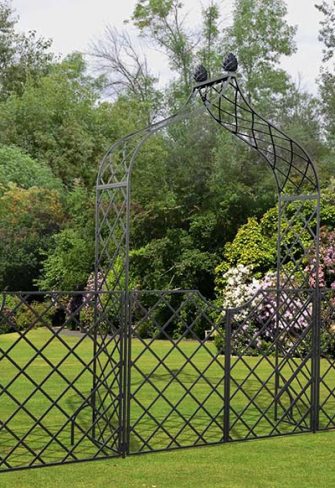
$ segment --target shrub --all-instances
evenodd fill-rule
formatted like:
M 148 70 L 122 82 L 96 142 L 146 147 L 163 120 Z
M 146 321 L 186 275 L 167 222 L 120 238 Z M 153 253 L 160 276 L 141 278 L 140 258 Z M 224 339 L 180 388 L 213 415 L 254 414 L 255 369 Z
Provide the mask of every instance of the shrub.
M 271 344 L 281 334 L 280 343 L 287 351 L 296 341 L 296 337 L 301 335 L 302 331 L 310 324 L 312 310 L 310 306 L 305 307 L 305 297 L 299 294 L 292 296 L 289 291 L 282 290 L 279 296 L 276 291 L 276 274 L 268 273 L 261 279 L 254 279 L 251 268 L 239 264 L 236 268 L 232 268 L 222 275 L 221 282 L 224 286 L 216 302 L 223 308 L 222 314 L 225 314 L 226 309 L 238 309 L 233 313 L 232 322 L 232 351 L 236 353 L 255 354 L 272 349 Z M 221 348 L 221 343 L 218 338 L 216 342 Z M 279 314 L 279 322 L 277 319 Z
M 55 308 L 52 306 L 50 301 L 42 302 L 33 301 L 27 306 L 20 306 L 15 314 L 16 326 L 18 330 L 23 330 L 31 328 L 43 327 L 48 326 L 52 327 L 52 322 L 55 312 Z
M 21 301 L 14 295 L 9 295 L 3 294 L 0 298 L 0 334 L 15 332 L 17 329 L 15 314 L 15 310 L 18 305 Z

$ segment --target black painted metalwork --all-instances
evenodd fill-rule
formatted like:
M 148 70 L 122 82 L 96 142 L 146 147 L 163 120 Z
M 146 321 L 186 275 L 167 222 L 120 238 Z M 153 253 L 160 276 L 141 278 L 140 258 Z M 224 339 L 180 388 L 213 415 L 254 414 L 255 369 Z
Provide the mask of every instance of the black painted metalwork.
M 225 59 L 224 60 L 222 66 L 224 70 L 224 71 L 231 72 L 236 72 L 238 68 L 238 62 L 236 57 L 233 53 L 229 53 Z
M 21 293 L 4 293 L 4 305 L 1 326 L 7 326 L 10 333 L 2 336 L 0 361 L 1 373 L 0 402 L 0 470 L 42 466 L 91 459 L 99 459 L 116 455 L 119 451 L 118 443 L 120 427 L 117 411 L 121 389 L 116 375 L 120 367 L 120 337 L 108 318 L 100 322 L 98 327 L 90 320 L 97 298 L 102 303 L 109 300 L 109 294 L 91 293 L 82 299 L 82 293 Z M 74 297 L 78 304 L 70 313 L 66 304 Z M 100 404 L 99 413 L 95 408 L 95 401 L 98 396 Z M 93 369 L 97 362 L 99 366 L 98 373 Z M 107 402 L 103 397 L 106 391 L 109 395 Z M 114 368 L 108 367 L 113 360 Z
M 0 364 L 1 372 L 0 401 L 0 471 L 148 452 L 331 429 L 335 427 L 335 353 L 324 339 L 334 333 L 335 313 L 334 290 L 319 289 L 319 244 L 320 194 L 318 178 L 313 162 L 301 146 L 255 111 L 241 91 L 235 72 L 230 71 L 215 79 L 204 80 L 204 69 L 188 101 L 178 114 L 127 136 L 114 144 L 101 164 L 97 181 L 96 212 L 96 260 L 94 292 L 2 293 L 1 322 L 11 334 L 1 336 Z M 209 118 L 257 152 L 272 171 L 278 192 L 278 229 L 276 286 L 258 291 L 242 308 L 219 310 L 196 290 L 131 290 L 129 284 L 129 265 L 131 196 L 131 176 L 136 159 L 144 144 L 152 135 L 178 121 L 193 117 L 197 113 Z M 305 262 L 311 248 L 315 257 L 311 283 L 305 270 Z M 176 338 L 172 332 L 177 326 L 179 333 Z M 22 311 L 27 315 L 22 326 Z

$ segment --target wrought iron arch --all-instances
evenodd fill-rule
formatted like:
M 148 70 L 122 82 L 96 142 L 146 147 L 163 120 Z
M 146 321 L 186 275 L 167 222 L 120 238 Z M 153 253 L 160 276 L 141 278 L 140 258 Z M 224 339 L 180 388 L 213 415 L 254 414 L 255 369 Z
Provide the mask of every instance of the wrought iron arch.
M 257 113 L 242 92 L 235 72 L 225 72 L 221 77 L 197 83 L 183 108 L 176 114 L 162 121 L 130 134 L 114 143 L 100 164 L 96 188 L 96 291 L 106 289 L 110 292 L 111 300 L 115 300 L 115 292 L 122 293 L 123 303 L 114 303 L 113 307 L 118 309 L 125 325 L 121 332 L 126 334 L 125 349 L 120 348 L 120 355 L 129 359 L 133 326 L 131 318 L 134 294 L 129 288 L 129 264 L 131 192 L 132 173 L 137 156 L 143 145 L 152 135 L 178 121 L 193 117 L 197 113 L 206 113 L 221 127 L 246 144 L 266 162 L 272 172 L 278 192 L 278 229 L 276 287 L 271 292 L 276 298 L 276 305 L 271 312 L 276 324 L 268 357 L 264 354 L 261 360 L 271 364 L 272 371 L 269 378 L 274 378 L 274 391 L 269 398 L 269 404 L 264 411 L 259 411 L 258 424 L 265 416 L 273 430 L 266 435 L 275 435 L 282 432 L 281 424 L 286 423 L 290 425 L 291 433 L 318 428 L 318 408 L 320 356 L 317 349 L 320 342 L 319 246 L 320 218 L 320 187 L 315 165 L 305 150 L 281 129 Z M 232 439 L 232 426 L 239 422 L 245 423 L 244 415 L 246 407 L 239 412 L 233 403 L 237 392 L 244 393 L 245 382 L 253 375 L 258 383 L 260 379 L 254 368 L 250 370 L 244 379 L 233 379 L 231 357 L 236 356 L 235 364 L 240 361 L 245 366 L 243 354 L 248 354 L 248 348 L 241 354 L 233 345 L 244 332 L 241 325 L 234 328 L 233 321 L 240 315 L 241 309 L 230 309 L 225 311 L 225 348 L 224 441 Z M 250 302 L 245 304 L 246 316 L 254 315 L 259 305 L 269 299 L 269 290 L 260 290 Z M 296 323 L 302 315 L 307 325 L 303 334 L 297 338 L 291 349 L 287 347 L 288 336 L 295 333 Z M 303 273 L 306 256 L 312 247 L 315 256 L 312 274 L 315 279 L 312 288 L 307 273 Z M 293 356 L 293 350 L 298 351 L 308 343 L 309 353 L 299 363 Z M 122 375 L 120 381 L 130 398 L 130 378 Z M 120 415 L 120 423 L 127 419 L 131 400 Z M 268 380 L 260 384 L 258 393 L 268 389 Z M 105 308 L 98 304 L 96 322 L 100 322 L 99 316 Z M 254 399 L 246 395 L 246 404 L 255 406 Z M 274 407 L 274 420 L 269 420 L 267 412 Z M 287 331 L 286 317 L 290 313 L 293 318 Z M 257 437 L 252 427 L 244 435 Z M 289 398 L 289 407 L 283 407 L 283 397 Z M 203 308 L 207 310 L 209 305 L 202 296 Z M 254 343 L 254 338 L 246 337 L 249 346 Z M 129 451 L 129 428 L 128 438 L 123 441 Z M 231 425 L 230 418 L 232 413 L 237 418 Z M 230 388 L 233 383 L 235 390 L 231 395 Z M 293 412 L 294 406 L 298 412 L 295 418 Z M 172 292 L 164 290 L 160 296 Z M 147 310 L 146 317 L 150 316 L 151 311 Z M 98 401 L 96 411 L 100 409 Z

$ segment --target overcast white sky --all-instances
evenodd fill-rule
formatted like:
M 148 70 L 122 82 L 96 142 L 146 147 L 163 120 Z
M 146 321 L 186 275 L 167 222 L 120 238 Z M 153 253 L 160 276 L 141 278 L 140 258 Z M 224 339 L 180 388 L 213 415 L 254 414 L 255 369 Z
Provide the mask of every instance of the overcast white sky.
M 89 42 L 94 38 L 102 35 L 106 23 L 122 29 L 124 20 L 130 17 L 135 4 L 135 0 L 12 0 L 12 4 L 19 18 L 19 26 L 21 30 L 36 30 L 39 35 L 53 39 L 53 48 L 56 53 L 66 54 L 76 50 L 83 51 L 87 50 Z M 301 77 L 303 87 L 312 92 L 316 91 L 315 79 L 318 75 L 320 66 L 322 46 L 318 40 L 318 35 L 320 15 L 314 6 L 315 0 L 287 0 L 288 10 L 288 22 L 298 26 L 297 39 L 298 52 L 289 59 L 284 59 L 282 63 L 296 81 Z M 168 75 L 168 69 L 162 56 L 150 50 L 149 57 L 153 72 L 159 72 L 164 81 Z M 183 0 L 194 24 L 198 21 L 201 9 L 201 3 L 206 4 L 206 0 Z M 220 4 L 227 23 L 231 18 L 231 0 L 220 0 Z

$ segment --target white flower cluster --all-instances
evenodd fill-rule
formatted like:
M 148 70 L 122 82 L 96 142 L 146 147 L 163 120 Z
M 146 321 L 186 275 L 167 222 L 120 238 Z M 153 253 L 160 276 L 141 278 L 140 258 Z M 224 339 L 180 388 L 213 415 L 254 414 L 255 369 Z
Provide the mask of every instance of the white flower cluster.
M 256 295 L 261 286 L 261 281 L 253 277 L 251 267 L 239 264 L 235 267 L 229 269 L 223 276 L 226 285 L 223 291 L 222 302 L 223 309 L 242 307 Z M 235 319 L 241 320 L 245 319 L 248 314 L 248 306 L 244 309 L 242 308 L 239 312 L 235 314 Z
M 284 332 L 283 337 L 288 336 L 297 336 L 310 324 L 312 311 L 311 305 L 306 303 L 307 298 L 287 291 L 282 291 L 279 297 L 279 299 L 275 291 L 276 285 L 276 273 L 268 272 L 263 278 L 259 279 L 254 278 L 252 268 L 244 265 L 238 265 L 234 268 L 230 268 L 223 276 L 225 286 L 222 293 L 222 299 L 223 315 L 228 308 L 237 310 L 234 314 L 234 323 L 238 322 L 242 323 L 240 330 L 247 331 L 252 324 L 259 332 L 255 334 L 259 338 L 258 334 L 267 340 L 273 340 L 274 334 L 279 330 Z

